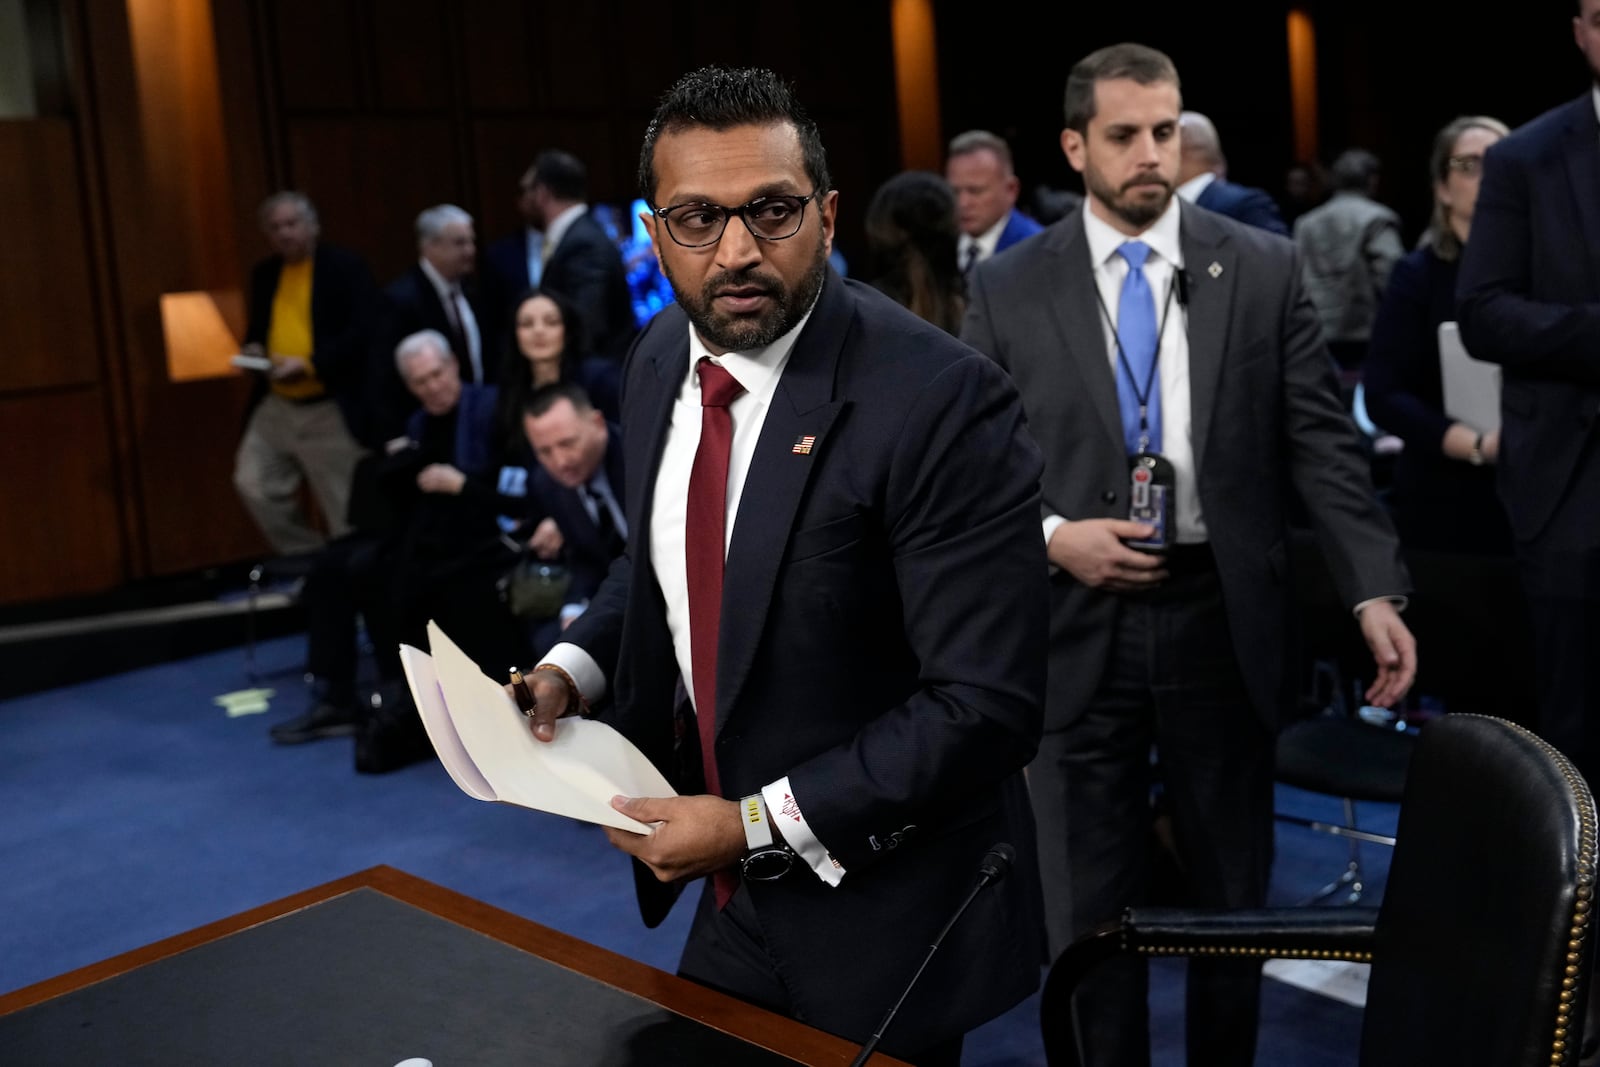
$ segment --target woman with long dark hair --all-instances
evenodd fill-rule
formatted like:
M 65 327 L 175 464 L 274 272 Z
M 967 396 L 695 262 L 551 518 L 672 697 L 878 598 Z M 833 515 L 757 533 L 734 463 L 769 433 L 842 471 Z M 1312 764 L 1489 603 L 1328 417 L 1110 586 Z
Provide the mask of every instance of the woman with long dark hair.
M 614 422 L 618 417 L 616 370 L 613 362 L 591 358 L 581 314 L 570 300 L 554 290 L 529 289 L 520 294 L 514 303 L 500 375 L 497 424 L 505 436 L 509 453 L 518 454 L 526 450 L 521 413 L 526 400 L 540 387 L 560 382 L 573 382 L 583 387 L 594 406 Z
M 875 193 L 866 210 L 865 226 L 869 247 L 871 284 L 919 316 L 953 334 L 959 333 L 965 308 L 965 285 L 957 264 L 958 229 L 955 196 L 947 182 L 938 175 L 924 171 L 907 171 L 890 178 Z

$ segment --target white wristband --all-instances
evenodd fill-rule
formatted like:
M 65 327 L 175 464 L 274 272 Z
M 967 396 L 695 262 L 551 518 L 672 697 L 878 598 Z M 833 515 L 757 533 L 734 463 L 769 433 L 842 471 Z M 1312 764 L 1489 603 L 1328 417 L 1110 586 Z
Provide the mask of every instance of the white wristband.
M 763 796 L 758 793 L 743 798 L 740 803 L 747 846 L 751 850 L 771 845 L 775 841 Z

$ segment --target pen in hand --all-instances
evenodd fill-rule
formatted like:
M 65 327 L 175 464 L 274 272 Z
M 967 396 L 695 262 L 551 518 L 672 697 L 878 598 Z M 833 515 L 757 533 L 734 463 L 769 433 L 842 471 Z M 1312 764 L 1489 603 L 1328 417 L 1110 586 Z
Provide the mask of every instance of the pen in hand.
M 512 667 L 509 672 L 510 678 L 510 688 L 517 705 L 526 718 L 532 718 L 536 704 L 532 691 L 525 678 L 518 668 Z

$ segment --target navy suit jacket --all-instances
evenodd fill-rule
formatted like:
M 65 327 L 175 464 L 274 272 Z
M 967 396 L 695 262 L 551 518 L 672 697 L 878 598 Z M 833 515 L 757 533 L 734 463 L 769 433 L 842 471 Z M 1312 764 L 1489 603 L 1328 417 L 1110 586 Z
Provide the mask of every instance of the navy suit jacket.
M 565 561 L 571 581 L 567 594 L 568 603 L 590 599 L 598 589 L 617 553 L 602 537 L 595 520 L 590 517 L 577 489 L 566 487 L 555 480 L 536 462 L 530 478 L 529 505 L 531 522 L 537 522 L 547 517 L 554 519 L 563 536 Z M 607 423 L 608 443 L 603 465 L 611 490 L 620 506 L 625 500 L 624 453 L 620 427 L 612 423 Z
M 1289 231 L 1282 219 L 1278 207 L 1269 195 L 1262 190 L 1233 183 L 1219 177 L 1207 185 L 1196 199 L 1197 205 L 1279 235 L 1289 237 Z
M 848 873 L 835 888 L 801 868 L 776 881 L 748 883 L 764 937 L 801 1019 L 857 1041 L 866 1038 L 915 969 L 929 942 L 973 884 L 979 858 L 996 842 L 1009 841 L 1020 853 L 1014 873 L 976 899 L 901 1010 L 884 1048 L 909 1034 L 914 1047 L 961 1033 L 1017 1003 L 1036 987 L 1042 948 L 1034 835 L 1022 774 L 1040 739 L 1046 632 L 1046 561 L 1037 523 L 1039 453 L 1027 436 L 1017 394 L 998 367 L 873 289 L 830 273 L 772 397 L 746 480 L 726 562 L 717 672 L 715 750 L 723 793 L 736 799 L 786 776 L 810 826 Z M 610 682 L 612 721 L 670 776 L 674 769 L 674 695 L 679 673 L 649 544 L 655 475 L 677 395 L 688 372 L 688 321 L 676 304 L 653 318 L 629 354 L 623 388 L 629 545 L 588 610 L 565 634 L 597 660 Z M 647 922 L 660 917 L 660 887 L 647 873 L 638 882 Z
M 463 384 L 486 384 L 494 381 L 497 361 L 491 346 L 491 329 L 483 307 L 471 282 L 463 283 L 463 294 L 479 325 L 483 378 L 475 379 L 464 336 L 455 329 L 441 299 L 419 264 L 415 264 L 384 288 L 379 326 L 370 355 L 370 377 L 371 443 L 381 443 L 404 432 L 408 416 L 417 409 L 417 403 L 405 387 L 394 361 L 394 349 L 403 338 L 422 329 L 434 329 L 448 339 L 459 365 Z
M 1561 508 L 1581 508 L 1574 517 L 1600 524 L 1600 501 L 1580 499 L 1566 492 L 1581 464 L 1597 462 L 1590 444 L 1600 403 L 1600 134 L 1591 93 L 1533 119 L 1488 150 L 1470 236 L 1462 257 L 1457 294 L 1463 342 L 1474 357 L 1503 366 L 1499 486 L 1517 539 L 1534 539 Z
M 320 241 L 313 251 L 311 306 L 313 345 L 311 361 L 319 380 L 336 400 L 353 435 L 362 439 L 366 421 L 363 391 L 366 378 L 366 355 L 377 302 L 377 286 L 365 261 L 355 253 Z M 255 264 L 250 279 L 247 327 L 244 342 L 265 345 L 270 327 L 272 306 L 284 265 L 283 257 L 274 255 Z M 251 402 L 258 400 L 269 389 L 265 377 L 259 379 Z
M 589 336 L 589 350 L 599 356 L 620 359 L 636 332 L 631 296 L 620 251 L 600 224 L 588 213 L 575 220 L 565 233 L 544 266 L 540 287 L 558 292 L 572 300 L 581 311 Z
M 1043 227 L 1036 221 L 1013 208 L 1010 213 L 1008 220 L 997 241 L 995 249 L 996 254 L 1029 237 L 1042 231 Z

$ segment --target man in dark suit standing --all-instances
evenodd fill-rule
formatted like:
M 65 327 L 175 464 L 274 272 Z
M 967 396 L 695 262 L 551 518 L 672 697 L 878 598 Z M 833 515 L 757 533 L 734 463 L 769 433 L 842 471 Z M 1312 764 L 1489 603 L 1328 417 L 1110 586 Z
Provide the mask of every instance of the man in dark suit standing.
M 561 293 L 578 306 L 584 318 L 594 355 L 620 359 L 637 330 L 621 250 L 589 211 L 587 201 L 587 171 L 579 159 L 564 151 L 546 150 L 537 157 L 531 171 L 530 204 L 544 234 L 542 287 Z
M 1465 245 L 1457 287 L 1462 338 L 1473 357 L 1502 365 L 1503 373 L 1498 485 L 1512 525 L 1520 578 L 1532 612 L 1540 733 L 1571 757 L 1592 784 L 1600 785 L 1600 436 L 1595 429 L 1600 407 L 1600 92 L 1600 0 L 1580 0 L 1573 32 L 1596 81 L 1583 95 L 1536 118 L 1488 149 L 1469 242 Z
M 986 130 L 970 130 L 956 136 L 948 146 L 945 175 L 956 195 L 958 222 L 961 232 L 958 244 L 958 266 L 969 277 L 973 266 L 1041 231 L 1041 225 L 1016 209 L 1020 183 L 1014 171 L 1010 147 L 1003 138 Z
M 377 292 L 368 266 L 357 254 L 319 241 L 319 219 L 311 201 L 298 192 L 275 193 L 262 204 L 258 215 L 274 254 L 256 264 L 250 277 L 247 331 L 241 353 L 270 360 L 271 369 L 258 373 L 250 418 L 236 455 L 233 484 L 275 551 L 285 555 L 313 552 L 326 543 L 323 534 L 310 526 L 299 503 L 302 480 L 309 484 L 333 538 L 348 532 L 347 514 L 353 474 L 363 450 L 358 440 L 364 425 L 365 356 Z
M 1226 179 L 1227 163 L 1216 128 L 1206 115 L 1192 111 L 1183 111 L 1180 118 L 1181 140 L 1177 195 L 1192 203 L 1262 229 L 1287 237 L 1289 233 L 1272 198 L 1262 190 L 1233 183 Z
M 395 369 L 394 351 L 401 340 L 423 330 L 434 330 L 445 337 L 458 364 L 458 376 L 464 384 L 481 385 L 494 381 L 493 353 L 486 345 L 488 327 L 470 277 L 475 267 L 476 240 L 472 215 L 452 204 L 440 204 L 420 212 L 415 224 L 419 255 L 418 262 L 384 288 L 381 326 L 371 353 L 373 418 L 372 439 L 377 444 L 403 436 L 408 418 L 418 406 Z
M 524 432 L 538 462 L 528 485 L 529 521 L 536 523 L 528 545 L 541 559 L 563 560 L 570 580 L 559 616 L 536 630 L 533 644 L 538 655 L 550 649 L 560 632 L 580 616 L 625 545 L 627 526 L 623 505 L 623 453 L 620 428 L 607 422 L 580 385 L 559 383 L 539 388 L 528 399 L 522 411 Z
M 936 955 L 884 1040 L 884 1049 L 922 1064 L 956 1064 L 964 1032 L 1022 1000 L 1037 985 L 1040 923 L 1023 770 L 1038 737 L 1046 648 L 1045 560 L 1037 529 L 1039 459 L 1013 386 L 993 364 L 866 286 L 842 280 L 828 268 L 837 204 L 817 128 L 771 71 L 706 68 L 684 77 L 662 100 L 641 149 L 641 184 L 661 265 L 678 298 L 643 331 L 625 366 L 628 550 L 562 643 L 533 671 L 537 736 L 549 740 L 555 715 L 611 698 L 610 719 L 680 786 L 676 798 L 616 798 L 618 809 L 659 827 L 649 837 L 610 831 L 612 842 L 636 858 L 642 910 L 652 924 L 665 913 L 662 883 L 708 877 L 679 970 L 685 975 L 857 1041 L 868 1037 L 956 906 L 976 884 L 979 861 L 997 841 L 1017 847 L 1015 873 L 978 897 Z
M 1332 367 L 1290 243 L 1177 200 L 1180 95 L 1177 71 L 1162 52 L 1126 43 L 1098 51 L 1075 65 L 1067 84 L 1062 148 L 1089 193 L 1084 207 L 976 273 L 963 337 L 1012 373 L 1045 458 L 1042 531 L 1053 570 L 1051 643 L 1045 736 L 1028 776 L 1038 821 L 1052 952 L 1143 898 L 1148 888 L 1152 747 L 1159 755 L 1162 784 L 1192 905 L 1243 908 L 1262 904 L 1270 870 L 1273 736 L 1281 715 L 1293 705 L 1288 640 L 1293 624 L 1288 548 L 1291 485 L 1304 502 L 1338 589 L 1378 662 L 1368 701 L 1387 706 L 1404 695 L 1415 670 L 1414 644 L 1393 603 L 1409 588 L 1396 538 L 1375 497 L 1354 427 L 1338 403 Z M 1226 1067 L 1253 1062 L 1259 989 L 1259 962 L 1190 964 L 1188 1062 Z M 1144 966 L 1102 967 L 1077 996 L 1076 1011 L 1087 1062 L 1104 1066 L 1149 1063 Z
M 545 236 L 535 200 L 535 170 L 531 165 L 519 179 L 516 206 L 524 224 L 517 231 L 492 242 L 485 251 L 482 284 L 487 334 L 489 338 L 488 351 L 498 354 L 506 342 L 512 313 L 511 302 L 521 293 L 540 286 L 543 274 Z

